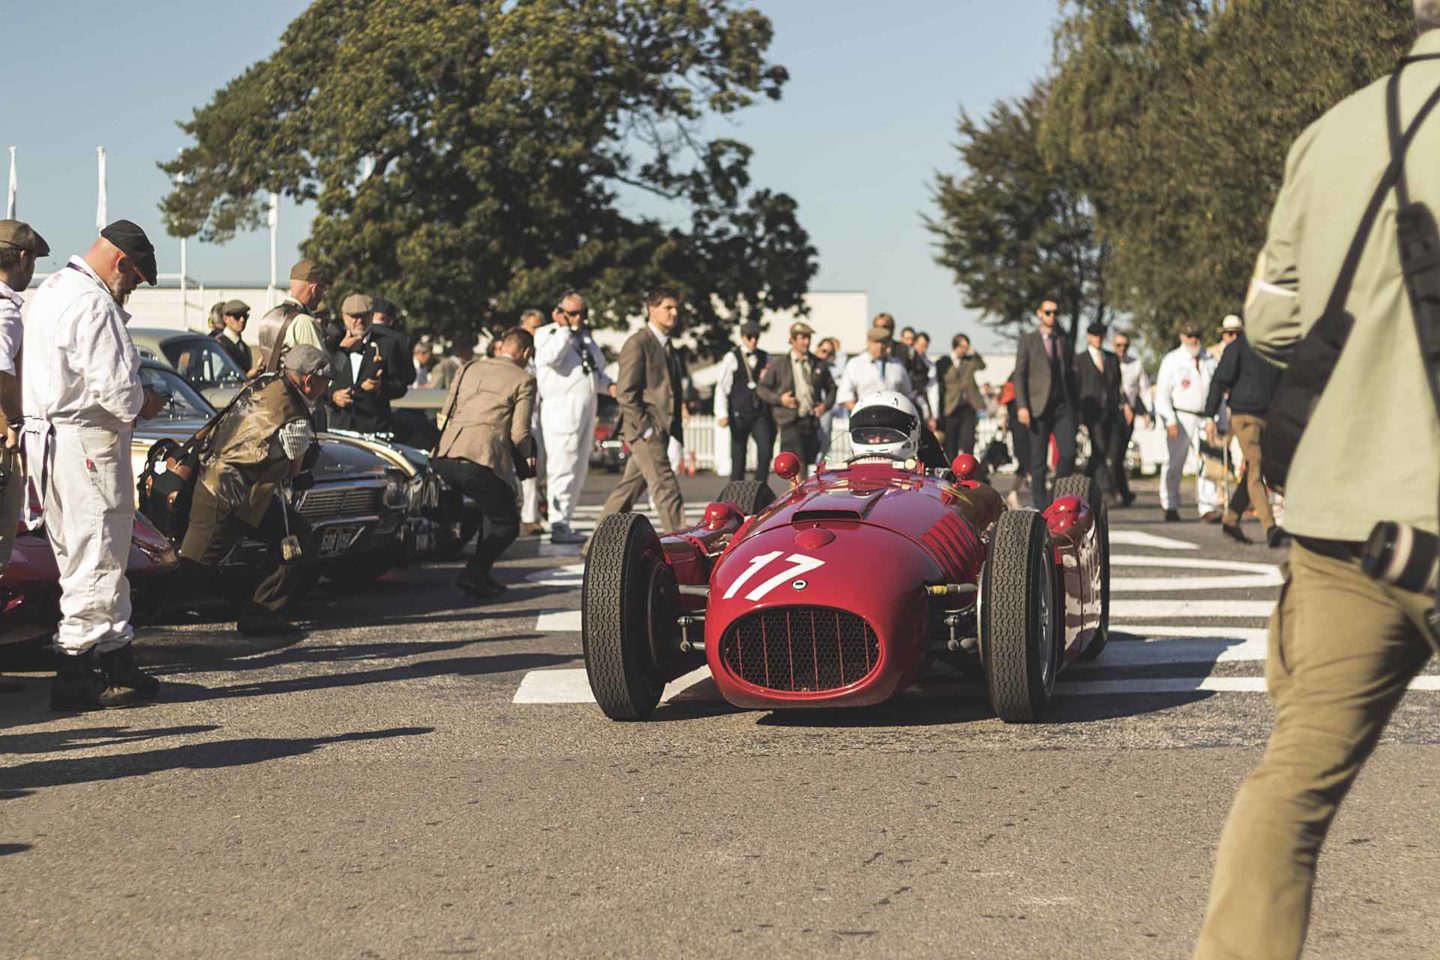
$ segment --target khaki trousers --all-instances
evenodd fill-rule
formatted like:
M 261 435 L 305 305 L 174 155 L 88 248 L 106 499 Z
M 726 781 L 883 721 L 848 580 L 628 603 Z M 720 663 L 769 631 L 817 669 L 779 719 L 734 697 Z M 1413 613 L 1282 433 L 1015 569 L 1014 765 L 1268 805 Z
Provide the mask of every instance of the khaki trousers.
M 636 440 L 631 445 L 631 452 L 622 478 L 604 504 L 602 518 L 614 513 L 631 511 L 637 499 L 649 485 L 662 525 L 661 533 L 679 530 L 683 524 L 683 501 L 678 481 L 668 457 L 668 437 L 662 433 L 647 440 Z
M 21 511 L 26 483 L 20 469 L 19 449 L 11 450 L 0 446 L 0 482 L 4 482 L 4 488 L 0 492 L 0 575 L 6 569 L 11 555 Z
M 1274 518 L 1261 472 L 1261 436 L 1265 423 L 1263 418 L 1240 414 L 1231 414 L 1231 431 L 1240 444 L 1244 466 L 1244 477 L 1250 501 L 1263 527 L 1267 531 L 1274 526 Z M 1241 518 L 1227 503 L 1223 522 L 1230 525 L 1239 525 Z
M 1424 616 L 1434 598 L 1400 591 L 1366 578 L 1357 561 L 1338 560 L 1309 551 L 1297 543 L 1292 549 L 1279 604 L 1271 620 L 1266 675 L 1277 716 L 1266 753 L 1239 790 L 1222 833 L 1206 919 L 1195 955 L 1198 960 L 1293 960 L 1301 955 L 1307 929 L 1317 858 L 1337 809 L 1374 747 L 1407 686 L 1431 656 Z

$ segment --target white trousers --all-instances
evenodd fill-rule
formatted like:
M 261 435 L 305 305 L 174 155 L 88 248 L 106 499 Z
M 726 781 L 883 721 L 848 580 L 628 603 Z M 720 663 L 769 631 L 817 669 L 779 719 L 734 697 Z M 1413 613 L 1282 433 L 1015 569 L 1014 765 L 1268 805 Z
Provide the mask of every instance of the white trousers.
M 1198 514 L 1202 515 L 1220 508 L 1219 492 L 1216 484 L 1204 476 L 1203 466 L 1198 451 L 1198 445 L 1203 429 L 1203 419 L 1196 414 L 1177 412 L 1176 416 L 1179 427 L 1178 435 L 1173 438 L 1167 437 L 1167 458 L 1160 491 L 1162 509 L 1180 509 L 1180 493 L 1181 481 L 1187 464 L 1193 460 L 1196 468 L 1196 481 Z
M 132 640 L 130 587 L 126 575 L 135 515 L 135 489 L 128 427 L 119 433 L 107 428 L 55 424 L 43 512 L 45 527 L 59 570 L 61 620 L 54 641 L 64 653 L 78 655 L 96 646 L 103 653 L 123 646 Z
M 593 393 L 588 396 L 563 395 L 545 399 L 541 409 L 542 430 L 546 439 L 546 472 L 551 529 L 558 522 L 570 527 L 573 519 L 574 509 L 587 475 L 590 451 L 593 444 L 597 401 Z

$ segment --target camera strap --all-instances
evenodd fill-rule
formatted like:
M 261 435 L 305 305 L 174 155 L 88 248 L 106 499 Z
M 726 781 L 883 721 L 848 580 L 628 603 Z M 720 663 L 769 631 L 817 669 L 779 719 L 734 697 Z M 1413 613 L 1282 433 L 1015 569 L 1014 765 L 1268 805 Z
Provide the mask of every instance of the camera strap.
M 1263 476 L 1268 485 L 1283 492 L 1293 458 L 1312 416 L 1332 376 L 1355 321 L 1345 308 L 1370 235 L 1388 196 L 1403 176 L 1405 156 L 1424 122 L 1440 103 L 1440 88 L 1431 94 L 1402 134 L 1398 122 L 1398 81 L 1406 64 L 1439 56 L 1408 58 L 1390 78 L 1386 113 L 1394 113 L 1393 121 L 1387 120 L 1391 158 L 1366 208 L 1323 312 L 1296 346 L 1274 394 L 1261 440 Z

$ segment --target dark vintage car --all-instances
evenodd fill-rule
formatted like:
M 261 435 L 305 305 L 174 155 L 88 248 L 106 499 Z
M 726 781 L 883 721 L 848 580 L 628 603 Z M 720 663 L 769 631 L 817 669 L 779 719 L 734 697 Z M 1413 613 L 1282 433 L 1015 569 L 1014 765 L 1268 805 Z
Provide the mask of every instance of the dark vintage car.
M 620 413 L 618 403 L 614 398 L 602 394 L 598 399 L 592 446 L 589 461 L 591 467 L 604 469 L 611 473 L 618 473 L 624 466 L 629 454 L 628 444 L 621 438 L 619 431 Z
M 291 493 L 293 506 L 312 526 L 311 558 L 318 562 L 318 572 L 333 579 L 373 578 L 404 562 L 414 553 L 406 521 L 410 492 L 406 473 L 362 443 L 322 434 L 318 457 L 312 470 L 315 483 L 308 489 Z M 151 446 L 160 439 L 187 440 L 215 414 L 214 408 L 175 370 L 154 361 L 142 361 L 141 378 L 145 385 L 169 398 L 168 404 L 156 418 L 138 423 L 132 445 L 132 457 L 138 478 Z M 252 567 L 264 550 L 260 544 L 244 540 L 225 561 L 229 566 Z

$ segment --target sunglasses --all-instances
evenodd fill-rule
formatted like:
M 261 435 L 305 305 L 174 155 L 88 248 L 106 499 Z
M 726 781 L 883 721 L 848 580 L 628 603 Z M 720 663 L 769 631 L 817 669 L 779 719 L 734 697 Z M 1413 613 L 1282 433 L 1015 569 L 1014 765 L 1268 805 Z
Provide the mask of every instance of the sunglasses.
M 569 317 L 578 319 L 588 317 L 588 309 L 583 308 L 577 311 L 565 309 L 563 308 L 558 308 L 560 312 Z

